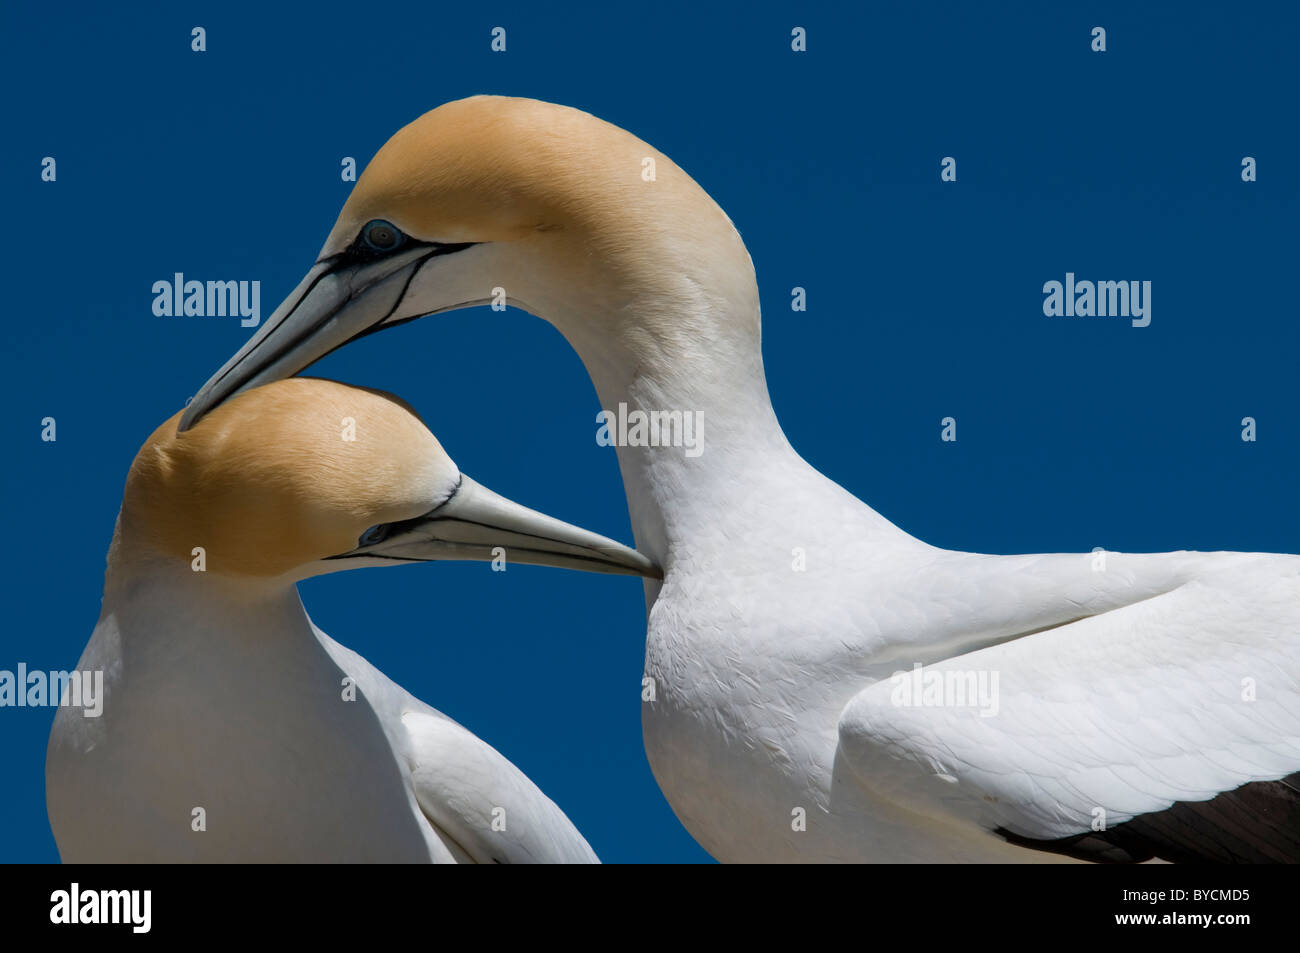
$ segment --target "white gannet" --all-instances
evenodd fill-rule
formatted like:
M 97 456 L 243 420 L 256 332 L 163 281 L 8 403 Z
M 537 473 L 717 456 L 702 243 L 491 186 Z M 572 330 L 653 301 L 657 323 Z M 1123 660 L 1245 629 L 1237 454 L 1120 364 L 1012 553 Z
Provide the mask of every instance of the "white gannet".
M 411 695 L 312 624 L 298 596 L 296 581 L 335 570 L 443 559 L 506 560 L 628 574 L 657 573 L 646 557 L 603 537 L 521 507 L 465 478 L 411 409 L 388 394 L 301 377 L 249 392 L 223 406 L 192 431 L 177 434 L 178 414 L 154 432 L 132 463 L 108 560 L 102 614 L 78 667 L 104 673 L 103 709 L 97 718 L 67 706 L 57 713 L 47 753 L 47 802 L 51 824 L 64 862 L 369 862 L 598 862 L 574 824 L 518 768 L 477 736 Z
M 761 361 L 759 300 L 753 264 L 734 225 L 702 189 L 670 159 L 625 131 L 573 109 L 522 99 L 478 97 L 441 106 L 396 133 L 364 170 L 309 274 L 257 333 L 198 393 L 183 426 L 245 387 L 293 374 L 356 336 L 417 317 L 485 302 L 499 286 L 514 304 L 555 324 L 583 359 L 605 408 L 700 412 L 708 425 L 702 455 L 667 446 L 617 448 L 636 540 L 666 570 L 662 583 L 647 582 L 647 673 L 657 691 L 643 706 L 643 739 L 654 775 L 678 817 L 704 848 L 720 860 L 901 861 L 1107 859 L 1300 859 L 1300 801 L 1293 773 L 1300 769 L 1300 558 L 1290 555 L 1182 552 L 1142 555 L 1086 554 L 994 556 L 940 550 L 909 536 L 800 459 L 781 432 L 769 399 Z

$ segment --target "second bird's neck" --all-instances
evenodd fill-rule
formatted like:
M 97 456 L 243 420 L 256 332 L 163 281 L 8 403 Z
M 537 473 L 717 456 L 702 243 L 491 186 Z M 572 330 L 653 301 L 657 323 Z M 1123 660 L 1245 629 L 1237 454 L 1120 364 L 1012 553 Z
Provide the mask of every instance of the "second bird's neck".
M 166 556 L 122 533 L 120 521 L 108 557 L 101 622 L 112 616 L 120 636 L 139 651 L 173 653 L 181 650 L 215 658 L 224 653 L 236 661 L 249 653 L 280 652 L 287 658 L 303 653 L 316 654 L 319 649 L 312 626 L 293 582 L 285 580 L 265 580 L 225 575 L 218 570 L 221 554 L 200 549 L 190 560 Z

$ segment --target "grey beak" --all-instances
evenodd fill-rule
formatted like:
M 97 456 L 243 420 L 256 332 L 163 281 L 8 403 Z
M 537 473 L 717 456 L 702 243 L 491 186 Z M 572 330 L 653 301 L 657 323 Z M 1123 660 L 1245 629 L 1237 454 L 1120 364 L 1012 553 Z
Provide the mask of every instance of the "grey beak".
M 459 487 L 449 499 L 424 516 L 378 528 L 384 531 L 382 538 L 331 559 L 369 558 L 408 561 L 454 560 L 490 561 L 502 555 L 510 562 L 576 569 L 592 572 L 645 576 L 662 579 L 662 571 L 645 556 L 615 541 L 519 505 L 462 475 Z
M 290 377 L 349 341 L 380 326 L 394 314 L 415 274 L 427 260 L 471 246 L 414 242 L 413 246 L 375 261 L 352 261 L 346 253 L 318 261 L 294 290 L 237 353 L 210 378 L 189 403 L 178 427 L 183 432 L 193 426 L 202 416 L 238 392 L 269 382 Z

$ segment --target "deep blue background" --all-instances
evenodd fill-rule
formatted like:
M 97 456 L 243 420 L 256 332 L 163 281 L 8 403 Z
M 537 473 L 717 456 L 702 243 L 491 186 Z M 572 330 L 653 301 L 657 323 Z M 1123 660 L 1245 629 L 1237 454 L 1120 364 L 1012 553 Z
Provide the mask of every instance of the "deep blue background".
M 577 106 L 633 131 L 675 159 L 723 205 L 744 235 L 759 272 L 770 388 L 783 424 L 799 452 L 903 528 L 935 545 L 985 552 L 1208 549 L 1297 551 L 1297 352 L 1297 18 L 1293 4 L 1143 4 L 855 5 L 856 9 L 650 4 L 568 13 L 508 5 L 303 3 L 301 12 L 227 3 L 146 5 L 5 3 L 0 42 L 4 86 L 3 229 L 4 626 L 0 626 L 0 667 L 71 668 L 98 617 L 103 565 L 125 474 L 137 447 L 247 336 L 236 318 L 155 318 L 150 285 L 181 270 L 194 279 L 261 279 L 265 318 L 311 263 L 347 194 L 339 159 L 368 160 L 395 129 L 441 102 L 484 91 L 530 96 Z M 302 596 L 318 624 L 509 756 L 567 811 L 606 861 L 705 860 L 664 802 L 643 759 L 639 725 L 644 611 L 638 582 L 525 567 L 494 575 L 481 563 L 346 573 L 305 584 Z M 395 391 L 416 405 L 462 469 L 499 492 L 609 535 L 631 539 L 615 456 L 593 442 L 596 396 L 575 354 L 551 327 L 523 313 L 477 309 L 370 337 L 327 358 L 312 373 Z M 0 709 L 0 860 L 55 859 L 44 806 L 43 762 L 52 709 Z M 1069 271 L 1082 278 L 1152 280 L 1153 323 L 1142 330 L 1121 319 L 1044 318 L 1041 285 Z M 508 53 L 489 52 L 490 28 L 508 28 Z M 959 442 L 940 443 L 940 418 L 957 417 Z M 793 25 L 808 28 L 808 53 L 789 51 Z M 939 160 L 957 157 L 958 182 L 940 183 Z M 1242 156 L 1258 158 L 1259 182 L 1240 181 Z M 808 312 L 790 312 L 792 286 L 808 288 Z M 57 417 L 58 443 L 41 443 L 39 421 Z M 1108 52 L 1090 51 L 1092 26 L 1108 28 Z M 190 52 L 192 26 L 207 28 L 208 52 Z M 1258 419 L 1258 443 L 1240 440 L 1241 417 Z M 40 181 L 40 160 L 57 158 L 58 182 Z

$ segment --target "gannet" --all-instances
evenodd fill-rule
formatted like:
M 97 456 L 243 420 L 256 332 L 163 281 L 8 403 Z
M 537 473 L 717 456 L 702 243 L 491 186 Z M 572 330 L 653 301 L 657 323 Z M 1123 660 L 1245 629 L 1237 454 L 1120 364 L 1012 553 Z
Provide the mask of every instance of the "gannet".
M 409 693 L 312 624 L 296 592 L 298 580 L 339 570 L 446 559 L 512 561 L 627 574 L 656 573 L 648 559 L 613 541 L 518 506 L 465 477 L 411 409 L 389 394 L 299 377 L 245 393 L 178 435 L 178 415 L 157 429 L 134 458 L 108 559 L 102 613 L 78 667 L 104 673 L 104 698 L 99 718 L 65 706 L 56 716 L 47 754 L 47 802 L 53 830 L 64 862 L 598 862 L 595 854 L 568 818 L 516 767 L 484 741 Z
M 619 446 L 618 455 L 637 547 L 665 568 L 663 582 L 647 581 L 646 676 L 656 689 L 643 706 L 643 740 L 655 777 L 680 820 L 705 849 L 722 861 L 1026 861 L 1182 859 L 1300 860 L 1300 557 L 1231 553 L 986 555 L 942 550 L 911 537 L 806 463 L 791 447 L 772 412 L 760 350 L 760 309 L 754 266 L 736 228 L 717 204 L 672 160 L 629 133 L 575 109 L 522 99 L 477 97 L 443 105 L 398 131 L 368 164 L 304 281 L 194 398 L 182 427 L 246 387 L 291 375 L 352 338 L 415 318 L 483 303 L 500 287 L 513 304 L 554 324 L 582 357 L 603 406 L 702 412 L 706 425 L 703 453 L 693 458 L 674 447 Z

